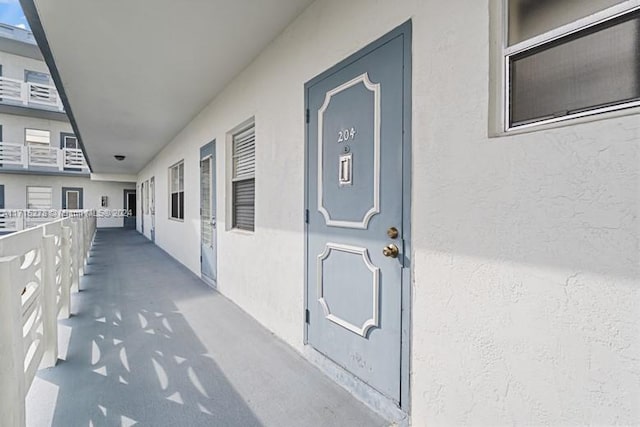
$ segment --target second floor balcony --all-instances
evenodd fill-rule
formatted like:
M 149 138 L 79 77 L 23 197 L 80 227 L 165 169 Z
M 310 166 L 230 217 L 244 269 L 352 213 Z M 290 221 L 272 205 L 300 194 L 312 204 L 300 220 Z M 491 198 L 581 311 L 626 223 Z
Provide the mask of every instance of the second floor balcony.
M 0 142 L 0 171 L 23 171 L 46 172 L 63 172 L 88 174 L 90 171 L 81 148 L 60 148 L 48 146 L 27 145 L 16 143 L 4 142 Z
M 28 82 L 6 77 L 0 77 L 0 103 L 42 109 L 64 112 L 64 108 L 58 92 L 55 86 L 38 83 Z

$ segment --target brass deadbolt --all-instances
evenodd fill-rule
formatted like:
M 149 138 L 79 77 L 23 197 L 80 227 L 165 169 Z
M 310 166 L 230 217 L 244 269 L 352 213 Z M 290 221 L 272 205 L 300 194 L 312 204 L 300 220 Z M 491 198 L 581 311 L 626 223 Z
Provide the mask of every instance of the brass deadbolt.
M 387 231 L 388 238 L 395 239 L 398 237 L 399 233 L 398 229 L 395 227 L 390 227 Z

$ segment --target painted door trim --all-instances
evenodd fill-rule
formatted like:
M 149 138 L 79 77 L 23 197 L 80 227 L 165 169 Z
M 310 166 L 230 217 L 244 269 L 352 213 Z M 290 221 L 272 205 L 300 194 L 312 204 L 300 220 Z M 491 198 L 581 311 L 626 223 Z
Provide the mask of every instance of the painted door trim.
M 152 242 L 155 242 L 155 203 L 156 199 L 155 196 L 155 176 L 152 176 L 148 181 L 149 183 L 148 194 L 149 213 L 151 225 L 150 230 L 150 238 Z
M 305 118 L 309 112 L 309 91 L 312 86 L 370 53 L 397 37 L 403 37 L 403 90 L 404 94 L 403 117 L 402 166 L 403 170 L 402 182 L 403 208 L 401 229 L 403 233 L 401 241 L 403 245 L 401 249 L 405 259 L 402 271 L 401 320 L 402 327 L 400 348 L 401 360 L 400 385 L 400 409 L 406 413 L 410 413 L 410 365 L 411 343 L 411 274 L 412 270 L 411 211 L 411 149 L 412 139 L 411 134 L 412 112 L 412 21 L 409 20 L 307 82 L 304 87 L 304 94 Z M 320 358 L 322 362 L 316 364 L 331 365 L 328 370 L 341 370 L 342 368 L 330 361 L 327 357 L 316 351 L 308 344 L 308 324 L 306 323 L 308 307 L 308 279 L 309 267 L 307 259 L 309 238 L 308 225 L 306 220 L 309 210 L 309 128 L 305 122 L 305 135 L 304 158 L 305 163 L 304 186 L 304 228 L 305 232 L 304 243 L 304 310 L 302 314 L 304 334 L 305 354 L 312 354 L 314 359 Z M 361 381 L 354 376 L 355 381 Z
M 78 209 L 83 209 L 84 204 L 83 203 L 83 188 L 79 187 L 63 187 L 61 188 L 62 198 L 62 209 L 67 209 L 67 192 L 73 191 L 74 192 L 78 192 L 78 205 L 79 205 Z
M 130 194 L 134 194 L 136 205 L 136 209 L 132 210 L 133 214 L 130 218 L 133 218 L 133 227 L 134 231 L 137 227 L 137 189 L 123 189 L 123 208 L 129 211 L 130 207 L 128 201 L 128 197 Z M 126 228 L 127 222 L 126 217 L 123 221 L 123 227 Z
M 326 225 L 330 226 L 360 229 L 364 230 L 368 228 L 369 222 L 374 215 L 380 213 L 380 175 L 381 171 L 380 150 L 381 115 L 380 94 L 380 84 L 373 84 L 369 78 L 368 73 L 365 73 L 331 90 L 326 93 L 324 103 L 318 111 L 318 148 L 317 153 L 318 173 L 317 188 L 318 208 L 320 212 L 324 217 Z M 332 97 L 347 89 L 357 85 L 362 82 L 366 88 L 374 93 L 374 153 L 373 206 L 368 210 L 360 221 L 350 221 L 336 220 L 332 219 L 330 213 L 324 205 L 323 178 L 324 171 L 323 170 L 323 129 L 324 115 L 330 103 Z
M 66 136 L 67 137 L 71 137 L 76 138 L 76 142 L 77 140 L 75 134 L 68 132 L 60 132 L 60 147 L 61 149 L 65 148 L 64 146 Z M 79 142 L 78 145 L 79 147 Z
M 214 218 L 213 219 L 216 223 L 215 227 L 217 227 L 217 220 L 218 215 L 217 208 L 217 179 L 216 175 L 217 171 L 216 143 L 216 139 L 214 139 L 200 147 L 199 156 L 198 167 L 199 184 L 198 193 L 201 196 L 201 162 L 204 160 L 210 160 L 210 204 L 211 214 Z M 202 270 L 204 252 L 202 248 L 202 234 L 200 234 L 199 245 L 200 245 L 200 279 L 213 289 L 217 289 L 217 275 L 218 258 L 217 233 L 214 227 L 213 235 L 213 253 L 215 269 L 214 277 L 208 277 Z M 202 220 L 201 207 L 202 200 L 199 197 L 199 211 L 200 233 L 202 233 L 202 229 L 201 220 Z

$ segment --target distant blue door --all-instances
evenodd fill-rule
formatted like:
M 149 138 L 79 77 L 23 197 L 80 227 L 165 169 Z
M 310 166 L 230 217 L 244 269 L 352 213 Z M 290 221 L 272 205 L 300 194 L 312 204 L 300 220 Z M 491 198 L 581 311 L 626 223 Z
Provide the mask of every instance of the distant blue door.
M 140 214 L 141 222 L 141 233 L 144 234 L 144 223 L 145 211 L 144 198 L 145 186 L 144 182 L 142 182 L 140 188 L 140 210 L 141 216 Z
M 403 74 L 405 45 L 402 34 L 363 51 L 306 85 L 308 110 L 307 189 L 308 225 L 307 230 L 307 340 L 311 346 L 390 399 L 399 402 L 401 394 L 401 358 L 403 251 L 403 208 L 407 202 L 408 193 L 403 186 L 403 172 L 404 119 L 409 112 L 405 100 Z
M 201 147 L 200 153 L 200 202 L 201 246 L 201 273 L 204 280 L 211 285 L 215 287 L 217 283 L 216 235 L 216 197 L 215 174 L 216 169 L 215 154 L 215 141 Z
M 136 226 L 137 211 L 136 204 L 136 190 L 124 189 L 124 198 L 123 205 L 127 212 L 127 214 L 124 219 L 124 228 L 135 228 Z
M 150 229 L 150 233 L 151 241 L 155 243 L 155 177 L 151 177 L 149 183 L 149 209 L 151 225 Z

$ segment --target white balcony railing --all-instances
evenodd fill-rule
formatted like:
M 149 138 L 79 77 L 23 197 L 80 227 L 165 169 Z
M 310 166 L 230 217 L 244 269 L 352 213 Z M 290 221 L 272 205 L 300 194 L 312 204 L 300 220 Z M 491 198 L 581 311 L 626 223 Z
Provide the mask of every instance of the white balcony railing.
M 84 210 L 71 210 L 39 209 L 0 209 L 0 236 L 7 233 L 11 233 L 28 229 L 53 222 L 61 218 L 73 217 L 83 215 Z
M 63 113 L 64 108 L 58 92 L 55 86 L 45 85 L 36 83 L 24 82 L 19 80 L 6 77 L 0 77 L 0 102 L 38 108 L 54 109 Z
M 84 271 L 96 228 L 95 211 L 81 211 L 82 215 L 62 219 L 27 230 L 0 237 L 0 361 L 0 412 L 3 426 L 14 427 L 25 427 L 25 397 L 39 368 L 55 366 L 58 355 L 58 318 L 68 318 L 70 314 L 70 292 L 79 290 L 80 277 Z
M 81 149 L 77 149 L 65 148 L 63 151 L 64 168 L 87 168 L 87 164 L 83 153 Z
M 63 149 L 47 146 L 27 146 L 20 144 L 5 142 L 0 142 L 0 169 L 4 168 L 19 169 L 28 169 L 31 167 L 37 167 L 54 168 L 60 171 L 67 169 L 80 170 L 86 172 L 90 172 L 84 156 L 82 150 L 78 149 L 64 148 Z

